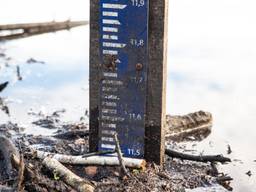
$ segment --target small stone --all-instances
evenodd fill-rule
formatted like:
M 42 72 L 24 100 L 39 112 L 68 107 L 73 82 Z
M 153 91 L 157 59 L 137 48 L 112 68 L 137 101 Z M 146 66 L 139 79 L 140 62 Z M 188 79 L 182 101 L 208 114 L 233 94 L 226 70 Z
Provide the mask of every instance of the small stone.
M 75 141 L 75 145 L 84 145 L 85 144 L 85 140 L 81 138 L 76 140 Z
M 85 168 L 84 169 L 84 170 L 86 174 L 87 175 L 91 177 L 93 177 L 97 174 L 98 168 L 97 166 L 89 166 Z
M 126 175 L 122 177 L 122 180 L 128 180 L 128 175 L 127 177 Z
M 117 171 L 113 171 L 113 175 L 117 177 L 120 177 L 120 173 Z

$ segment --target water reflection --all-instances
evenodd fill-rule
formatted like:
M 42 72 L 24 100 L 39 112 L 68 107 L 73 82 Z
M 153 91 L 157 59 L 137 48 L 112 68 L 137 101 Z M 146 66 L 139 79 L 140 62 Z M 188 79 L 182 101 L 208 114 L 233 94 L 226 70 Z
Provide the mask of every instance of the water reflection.
M 51 112 L 57 109 L 62 108 L 68 109 L 64 117 L 66 121 L 71 121 L 78 120 L 84 113 L 86 108 L 88 108 L 88 57 L 89 47 L 88 38 L 81 38 L 81 34 L 88 34 L 88 26 L 71 30 L 50 34 L 42 35 L 35 37 L 9 42 L 3 45 L 6 50 L 6 54 L 12 59 L 9 66 L 0 71 L 0 81 L 10 80 L 10 85 L 1 95 L 8 98 L 11 115 L 11 119 L 24 124 L 28 124 L 33 120 L 26 113 L 31 109 L 36 111 L 45 110 Z M 23 80 L 18 82 L 15 70 L 17 65 L 21 66 L 20 67 Z M 39 63 L 28 64 L 27 60 L 32 57 L 45 62 L 45 64 Z M 10 119 L 1 112 L 1 122 L 8 120 Z M 38 133 L 38 127 L 33 131 L 29 125 L 31 132 Z
M 245 174 L 249 170 L 256 172 L 256 163 L 254 162 L 256 155 L 253 151 L 253 147 L 256 146 L 255 138 L 256 134 L 254 127 L 256 104 L 255 100 L 256 94 L 254 87 L 254 82 L 256 82 L 254 71 L 254 65 L 256 58 L 240 58 L 240 53 L 245 52 L 244 47 L 236 47 L 236 50 L 231 44 L 221 48 L 218 46 L 223 46 L 223 42 L 218 42 L 218 39 L 213 39 L 211 43 L 204 44 L 201 39 L 201 45 L 195 44 L 183 44 L 185 52 L 177 54 L 176 45 L 170 45 L 170 67 L 168 83 L 168 95 L 167 108 L 169 113 L 176 114 L 182 114 L 202 109 L 212 112 L 214 119 L 213 131 L 210 137 L 206 140 L 198 144 L 196 147 L 205 153 L 213 153 L 220 152 L 227 155 L 227 144 L 231 146 L 233 151 L 230 157 L 241 161 L 234 161 L 232 164 L 220 167 L 235 177 L 235 183 L 233 181 L 234 191 L 256 191 L 256 179 L 254 175 L 250 177 Z M 208 56 L 204 58 L 198 55 L 202 50 Z M 214 47 L 218 45 L 215 49 L 207 49 L 207 47 Z M 252 46 L 250 51 L 255 52 Z M 250 46 L 248 42 L 247 49 Z

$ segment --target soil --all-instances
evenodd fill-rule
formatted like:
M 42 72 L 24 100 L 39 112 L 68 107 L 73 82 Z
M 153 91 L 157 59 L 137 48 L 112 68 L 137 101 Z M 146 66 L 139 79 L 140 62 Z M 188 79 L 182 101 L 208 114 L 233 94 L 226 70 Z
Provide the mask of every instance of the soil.
M 81 177 L 89 180 L 96 185 L 96 191 L 102 192 L 111 191 L 130 191 L 134 192 L 139 191 L 183 191 L 200 187 L 208 188 L 217 184 L 216 177 L 221 175 L 215 173 L 213 168 L 210 163 L 202 163 L 198 162 L 184 161 L 177 159 L 173 159 L 166 156 L 163 168 L 153 164 L 147 164 L 146 170 L 133 169 L 129 169 L 132 176 L 131 178 L 121 177 L 121 172 L 120 167 L 84 166 L 74 166 L 66 165 L 68 168 Z M 25 159 L 25 165 L 33 172 L 33 176 L 25 173 L 25 179 L 23 183 L 24 190 L 29 191 L 36 191 L 40 192 L 51 191 L 76 191 L 62 181 L 62 179 L 50 172 L 43 166 L 41 160 L 35 158 L 28 146 L 36 150 L 41 150 L 49 152 L 71 155 L 82 155 L 88 152 L 88 136 L 83 137 L 79 136 L 69 139 L 58 139 L 51 136 L 35 136 L 22 133 L 23 128 L 15 124 L 9 123 L 0 126 L 0 130 L 6 137 L 10 138 L 21 151 Z M 82 130 L 88 129 L 87 124 L 82 121 L 72 124 L 66 124 L 61 121 L 61 114 L 65 111 L 59 111 L 49 115 L 45 116 L 38 114 L 31 114 L 38 117 L 38 122 L 43 122 L 41 127 L 48 129 L 47 123 L 50 128 L 54 128 L 57 130 L 55 134 L 62 133 L 67 131 Z M 0 185 L 16 186 L 17 170 L 16 175 L 0 181 Z M 184 144 L 175 144 L 171 141 L 167 140 L 166 144 L 176 150 L 184 149 Z

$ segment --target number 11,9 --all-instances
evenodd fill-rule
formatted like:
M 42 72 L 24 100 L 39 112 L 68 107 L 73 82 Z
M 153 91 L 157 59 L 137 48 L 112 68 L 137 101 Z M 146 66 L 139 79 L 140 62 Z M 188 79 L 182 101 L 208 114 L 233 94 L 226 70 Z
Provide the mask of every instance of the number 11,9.
M 144 6 L 145 4 L 145 0 L 131 0 L 133 6 L 140 7 Z

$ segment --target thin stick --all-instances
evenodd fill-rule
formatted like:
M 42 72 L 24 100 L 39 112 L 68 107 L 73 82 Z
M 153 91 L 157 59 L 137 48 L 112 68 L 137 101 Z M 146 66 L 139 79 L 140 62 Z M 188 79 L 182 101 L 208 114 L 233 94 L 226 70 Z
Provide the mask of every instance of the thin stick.
M 18 144 L 19 148 L 19 152 L 20 156 L 19 163 L 18 174 L 18 178 L 17 191 L 20 192 L 24 190 L 22 189 L 23 187 L 22 185 L 24 180 L 24 176 L 25 166 L 23 153 L 22 152 L 21 143 L 20 140 Z
M 116 147 L 116 151 L 118 155 L 118 157 L 120 164 L 121 168 L 123 172 L 126 176 L 130 177 L 130 175 L 126 168 L 124 164 L 124 160 L 123 159 L 121 150 L 119 142 L 117 135 L 116 133 L 114 136 Z
M 113 150 L 109 151 L 101 151 L 90 153 L 85 154 L 82 156 L 83 158 L 99 155 L 104 155 L 116 153 L 116 150 Z
M 38 180 L 40 180 L 33 170 L 30 165 L 27 165 L 27 167 L 24 163 L 24 176 L 25 178 L 29 177 L 27 178 L 32 178 Z M 14 154 L 13 154 L 11 158 L 12 162 L 12 164 L 17 171 L 19 169 L 21 165 L 20 158 Z
M 220 176 L 222 177 L 217 177 L 216 180 L 219 184 L 226 182 L 232 181 L 234 179 L 232 177 L 228 176 Z
M 18 192 L 23 191 L 22 186 L 22 184 L 24 180 L 24 171 L 25 169 L 24 158 L 22 154 L 20 154 L 20 161 L 18 175 L 18 183 L 17 190 Z

